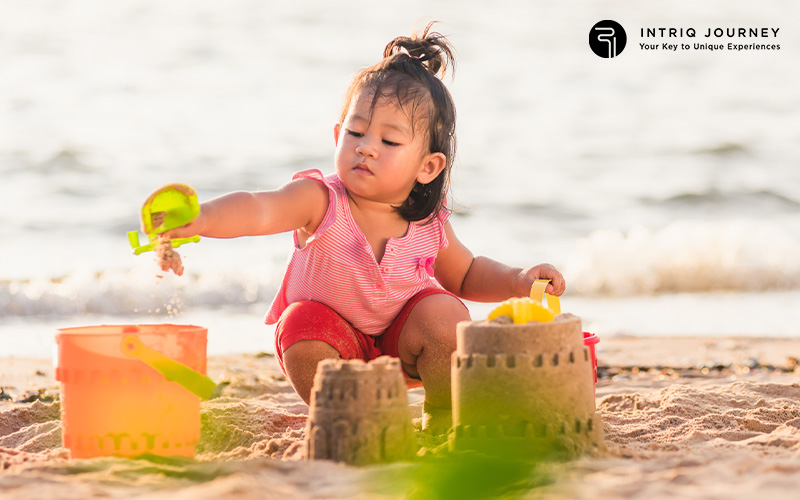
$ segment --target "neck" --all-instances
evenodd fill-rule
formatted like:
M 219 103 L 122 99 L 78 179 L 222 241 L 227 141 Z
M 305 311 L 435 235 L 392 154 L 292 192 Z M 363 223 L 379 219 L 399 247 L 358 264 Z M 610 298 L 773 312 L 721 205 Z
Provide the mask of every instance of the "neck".
M 355 196 L 346 190 L 348 199 L 352 208 L 365 215 L 382 217 L 395 216 L 399 219 L 402 219 L 397 212 L 395 207 L 399 205 L 362 198 Z

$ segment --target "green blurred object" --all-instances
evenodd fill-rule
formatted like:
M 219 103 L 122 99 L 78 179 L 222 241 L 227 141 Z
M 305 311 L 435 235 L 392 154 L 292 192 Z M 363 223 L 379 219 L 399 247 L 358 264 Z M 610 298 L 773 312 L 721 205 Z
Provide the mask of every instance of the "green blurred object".
M 159 241 L 159 235 L 167 231 L 186 225 L 195 219 L 200 214 L 200 208 L 195 191 L 189 185 L 176 183 L 163 186 L 150 195 L 141 208 L 141 218 L 144 230 L 150 243 L 140 245 L 138 230 L 127 232 L 130 245 L 136 255 L 153 250 Z M 200 235 L 187 238 L 178 238 L 169 240 L 175 249 L 185 243 L 196 242 L 200 241 Z
M 138 337 L 130 335 L 122 339 L 120 349 L 123 354 L 129 357 L 137 358 L 162 374 L 166 379 L 177 383 L 204 400 L 210 399 L 217 385 L 212 379 L 181 363 L 171 359 L 156 351 L 144 345 Z

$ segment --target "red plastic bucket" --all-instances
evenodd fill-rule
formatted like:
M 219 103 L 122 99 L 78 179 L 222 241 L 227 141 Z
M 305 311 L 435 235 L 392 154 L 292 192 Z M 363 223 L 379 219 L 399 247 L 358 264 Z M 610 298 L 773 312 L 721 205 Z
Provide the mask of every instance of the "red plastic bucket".
M 590 351 L 592 365 L 593 369 L 594 377 L 594 382 L 595 388 L 597 381 L 597 365 L 596 350 L 595 345 L 599 342 L 599 338 L 596 334 L 588 332 L 583 332 L 584 340 L 584 345 L 588 347 Z

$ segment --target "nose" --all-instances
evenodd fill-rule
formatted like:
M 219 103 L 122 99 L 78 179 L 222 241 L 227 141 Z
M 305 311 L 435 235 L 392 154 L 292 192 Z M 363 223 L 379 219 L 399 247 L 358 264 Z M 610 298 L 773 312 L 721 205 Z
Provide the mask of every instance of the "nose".
M 377 153 L 376 149 L 370 139 L 365 135 L 360 138 L 359 142 L 356 146 L 355 153 L 360 156 L 364 156 L 375 157 Z

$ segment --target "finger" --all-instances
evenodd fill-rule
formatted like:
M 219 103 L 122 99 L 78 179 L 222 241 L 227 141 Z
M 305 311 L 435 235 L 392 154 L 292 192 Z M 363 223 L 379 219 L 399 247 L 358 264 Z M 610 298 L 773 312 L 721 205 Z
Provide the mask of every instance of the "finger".
M 564 292 L 565 287 L 563 278 L 557 270 L 553 270 L 553 273 L 546 273 L 549 282 L 545 289 L 545 292 L 552 295 L 559 296 Z
M 160 235 L 161 239 L 166 239 L 170 240 L 179 238 L 183 237 L 183 233 L 182 228 L 186 226 L 181 226 L 183 227 L 176 228 L 166 231 Z

